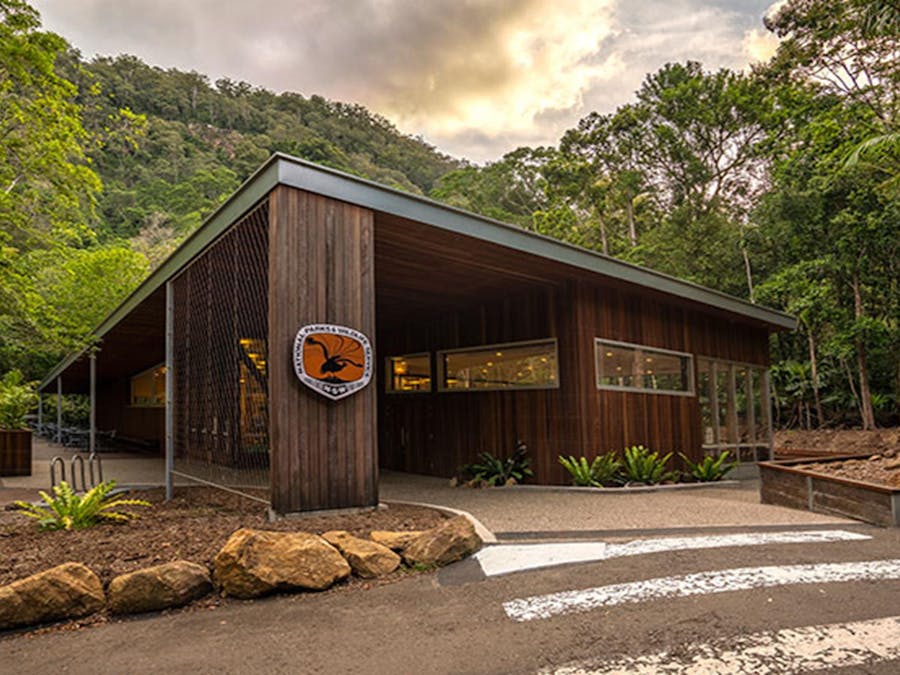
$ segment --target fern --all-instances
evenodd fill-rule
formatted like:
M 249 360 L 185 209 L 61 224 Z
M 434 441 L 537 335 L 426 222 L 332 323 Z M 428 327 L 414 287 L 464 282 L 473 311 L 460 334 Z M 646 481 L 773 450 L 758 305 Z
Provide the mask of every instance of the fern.
M 623 471 L 625 477 L 628 481 L 647 484 L 656 484 L 668 480 L 673 480 L 676 476 L 675 472 L 667 471 L 665 466 L 672 456 L 671 452 L 661 457 L 658 452 L 653 452 L 641 445 L 625 448 Z
M 706 456 L 701 460 L 695 463 L 682 453 L 679 454 L 687 466 L 689 474 L 697 481 L 702 482 L 719 481 L 737 465 L 737 461 L 725 463 L 730 454 L 728 451 L 723 451 L 718 457 Z
M 559 463 L 571 474 L 573 485 L 599 487 L 617 481 L 622 465 L 613 451 L 602 455 L 597 455 L 590 464 L 585 457 L 576 458 L 572 456 L 567 457 L 559 456 Z
M 585 457 L 581 457 L 577 459 L 573 456 L 565 457 L 559 455 L 559 463 L 571 474 L 573 484 L 577 486 L 586 486 L 599 487 L 601 484 L 594 480 L 591 466 Z
M 149 502 L 139 499 L 109 498 L 115 486 L 115 481 L 109 481 L 99 484 L 82 496 L 78 495 L 65 480 L 53 488 L 53 497 L 43 491 L 39 492 L 44 504 L 36 505 L 21 501 L 14 502 L 21 515 L 37 519 L 41 530 L 75 530 L 90 527 L 102 521 L 123 522 L 139 517 L 135 512 L 116 510 L 124 506 L 152 506 Z

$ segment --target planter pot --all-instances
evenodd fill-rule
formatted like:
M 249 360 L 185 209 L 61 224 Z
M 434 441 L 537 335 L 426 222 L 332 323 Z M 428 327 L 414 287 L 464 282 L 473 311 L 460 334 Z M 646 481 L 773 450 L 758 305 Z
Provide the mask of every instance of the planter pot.
M 866 459 L 868 454 L 832 456 L 826 460 L 820 459 L 798 459 L 774 462 L 759 462 L 762 503 L 771 504 L 850 518 L 887 527 L 900 527 L 900 489 L 810 471 L 795 466 L 813 461 L 821 462 L 842 461 L 849 459 Z
M 32 430 L 0 430 L 0 476 L 30 476 L 32 460 Z

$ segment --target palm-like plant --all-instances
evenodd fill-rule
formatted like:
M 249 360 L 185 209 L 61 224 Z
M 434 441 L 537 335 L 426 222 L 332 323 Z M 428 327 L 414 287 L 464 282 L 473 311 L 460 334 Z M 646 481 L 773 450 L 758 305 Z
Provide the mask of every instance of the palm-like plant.
M 684 461 L 692 478 L 699 482 L 707 482 L 720 480 L 737 465 L 736 461 L 725 463 L 730 456 L 729 451 L 725 451 L 716 457 L 707 455 L 701 460 L 695 463 L 682 453 L 678 453 Z
M 624 450 L 623 472 L 628 481 L 651 485 L 675 478 L 675 473 L 666 470 L 666 464 L 672 456 L 671 452 L 661 457 L 658 452 L 653 452 L 641 445 L 636 445 Z
M 18 500 L 15 505 L 21 514 L 38 520 L 39 527 L 43 530 L 74 530 L 90 527 L 102 521 L 123 522 L 139 517 L 133 512 L 115 510 L 123 506 L 152 506 L 146 500 L 109 497 L 115 486 L 115 481 L 109 481 L 98 484 L 82 496 L 77 494 L 65 480 L 58 485 L 53 487 L 53 498 L 43 491 L 39 493 L 46 505 L 36 505 Z

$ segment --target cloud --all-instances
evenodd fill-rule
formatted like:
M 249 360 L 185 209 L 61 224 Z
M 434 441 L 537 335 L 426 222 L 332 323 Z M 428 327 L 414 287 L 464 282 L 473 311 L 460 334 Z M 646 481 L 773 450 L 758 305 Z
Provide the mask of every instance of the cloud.
M 745 33 L 742 45 L 743 50 L 752 62 L 766 62 L 774 55 L 778 47 L 779 39 L 772 33 L 758 29 L 753 29 Z
M 48 28 L 62 34 L 87 55 L 132 53 L 152 64 L 202 72 L 214 79 L 225 76 L 279 91 L 288 90 L 362 104 L 394 121 L 404 132 L 420 134 L 443 150 L 479 161 L 493 159 L 521 144 L 555 144 L 562 132 L 591 110 L 610 111 L 630 98 L 644 77 L 668 61 L 699 60 L 709 67 L 743 67 L 763 43 L 762 36 L 742 47 L 750 29 L 758 26 L 767 0 L 489 0 L 269 0 L 264 6 L 208 0 L 34 0 Z

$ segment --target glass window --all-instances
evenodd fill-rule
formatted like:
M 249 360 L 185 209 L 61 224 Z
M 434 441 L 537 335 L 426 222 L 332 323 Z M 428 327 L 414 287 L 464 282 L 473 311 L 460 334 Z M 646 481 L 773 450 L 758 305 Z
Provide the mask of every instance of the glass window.
M 441 367 L 441 390 L 480 390 L 503 389 L 558 388 L 557 346 L 555 339 L 538 342 L 501 344 L 470 349 L 440 352 L 439 356 Z
M 601 388 L 638 390 L 663 393 L 692 394 L 692 358 L 689 354 L 612 341 L 596 339 L 596 358 L 597 386 Z
M 390 393 L 417 392 L 428 392 L 432 390 L 431 371 L 431 359 L 429 353 L 422 353 L 388 357 L 386 361 L 386 391 Z
M 708 452 L 729 450 L 734 458 L 742 462 L 760 461 L 769 457 L 770 418 L 768 412 L 768 390 L 765 383 L 766 373 L 763 368 L 743 363 L 698 357 L 698 398 L 700 406 L 703 441 L 703 446 Z
M 131 405 L 149 407 L 165 407 L 166 369 L 164 364 L 143 372 L 131 378 Z

